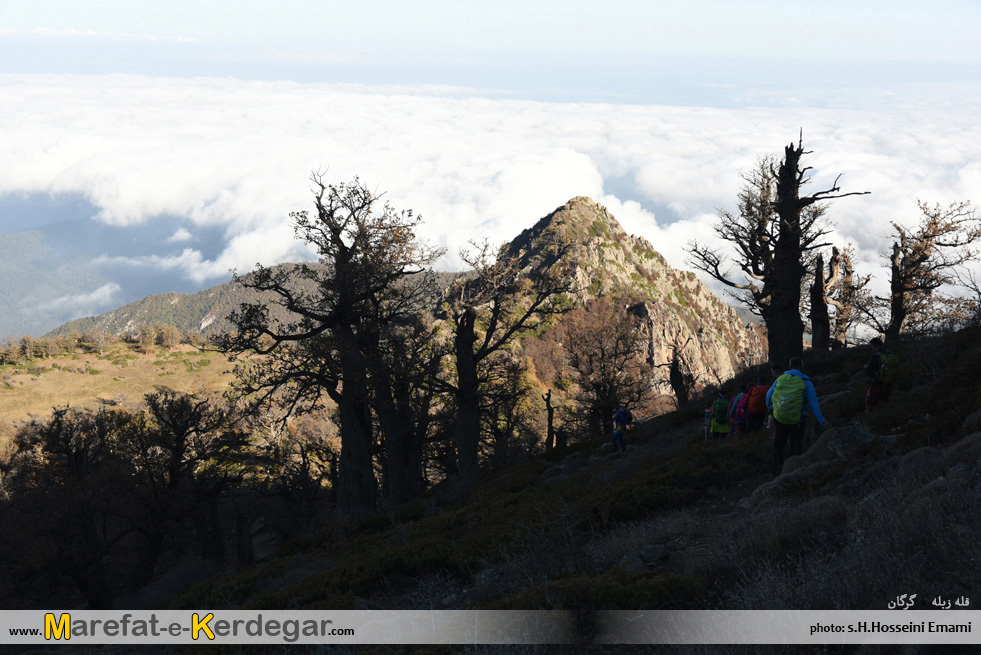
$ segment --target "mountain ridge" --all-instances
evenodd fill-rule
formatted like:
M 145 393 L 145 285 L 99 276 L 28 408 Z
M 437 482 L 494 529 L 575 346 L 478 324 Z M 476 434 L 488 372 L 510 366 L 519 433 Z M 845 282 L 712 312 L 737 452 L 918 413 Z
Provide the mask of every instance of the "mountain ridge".
M 582 305 L 590 298 L 609 297 L 642 318 L 648 341 L 646 357 L 654 368 L 655 385 L 666 381 L 667 371 L 657 367 L 670 361 L 677 351 L 700 387 L 733 377 L 740 369 L 765 359 L 765 344 L 759 328 L 745 324 L 736 311 L 713 293 L 691 272 L 674 269 L 646 238 L 629 235 L 606 207 L 584 196 L 577 196 L 560 206 L 504 245 L 504 254 L 517 260 L 525 275 L 531 275 L 544 257 L 546 265 L 554 265 L 560 256 L 571 273 L 575 301 Z M 227 331 L 231 326 L 224 318 L 243 302 L 254 302 L 256 295 L 233 280 L 190 295 L 173 292 L 152 295 L 97 316 L 80 319 L 64 324 L 44 336 L 54 336 L 95 331 L 118 335 L 131 335 L 159 323 L 171 324 L 183 332 L 209 336 Z M 437 273 L 439 286 L 444 289 L 462 273 Z M 299 264 L 278 264 L 287 267 Z

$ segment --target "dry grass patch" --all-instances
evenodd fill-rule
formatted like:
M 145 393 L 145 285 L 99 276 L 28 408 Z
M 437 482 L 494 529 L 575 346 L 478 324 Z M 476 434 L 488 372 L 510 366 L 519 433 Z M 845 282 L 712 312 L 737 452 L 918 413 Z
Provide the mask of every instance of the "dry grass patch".
M 178 391 L 191 392 L 204 388 L 219 390 L 227 388 L 233 379 L 227 359 L 220 353 L 199 351 L 188 345 L 177 346 L 167 353 L 167 362 L 162 361 L 160 352 L 141 353 L 129 345 L 115 347 L 102 355 L 79 352 L 32 362 L 22 365 L 0 367 L 0 418 L 10 421 L 27 421 L 33 416 L 47 416 L 55 406 L 92 407 L 107 403 L 116 404 L 124 400 L 136 400 L 161 385 Z

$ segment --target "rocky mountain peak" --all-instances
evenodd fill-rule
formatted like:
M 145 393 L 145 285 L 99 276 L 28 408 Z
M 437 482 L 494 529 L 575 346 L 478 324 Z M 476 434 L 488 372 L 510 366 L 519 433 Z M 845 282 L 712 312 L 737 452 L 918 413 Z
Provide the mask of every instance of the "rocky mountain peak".
M 667 267 L 667 263 L 646 239 L 629 235 L 606 207 L 585 196 L 576 196 L 538 221 L 534 226 L 523 231 L 509 245 L 509 254 L 526 259 L 531 259 L 554 247 L 571 247 L 570 255 L 577 256 L 577 248 L 593 246 L 614 242 L 624 244 L 662 265 Z
M 639 317 L 650 340 L 647 357 L 653 366 L 665 364 L 677 353 L 701 387 L 729 378 L 748 365 L 766 361 L 766 346 L 757 326 L 744 324 L 733 308 L 718 298 L 692 272 L 673 269 L 648 240 L 628 234 L 608 209 L 589 198 L 580 196 L 572 199 L 524 231 L 508 245 L 508 254 L 530 269 L 542 261 L 549 265 L 560 253 L 572 276 L 579 303 L 597 297 L 608 297 Z M 666 369 L 658 368 L 655 378 L 667 377 Z

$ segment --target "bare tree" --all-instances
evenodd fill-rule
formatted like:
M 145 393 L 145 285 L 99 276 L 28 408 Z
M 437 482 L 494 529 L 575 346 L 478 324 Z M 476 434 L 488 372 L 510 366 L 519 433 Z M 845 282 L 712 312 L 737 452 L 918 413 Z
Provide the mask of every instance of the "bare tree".
M 547 415 L 545 450 L 549 451 L 553 448 L 555 435 L 554 428 L 554 416 L 555 408 L 552 404 L 552 390 L 548 389 L 546 394 L 542 395 L 542 400 L 545 402 Z
M 968 295 L 956 299 L 959 306 L 954 310 L 962 316 L 964 325 L 981 325 L 981 283 L 978 279 L 977 273 L 973 270 L 964 268 L 957 273 L 957 285 L 967 290 Z
M 847 335 L 850 329 L 860 321 L 860 307 L 866 296 L 865 290 L 871 279 L 870 275 L 856 277 L 852 259 L 853 249 L 850 245 L 842 251 L 837 251 L 837 259 L 833 251 L 830 270 L 827 279 L 831 281 L 825 285 L 825 294 L 828 305 L 834 308 L 834 317 L 830 330 L 830 346 L 834 349 L 846 348 L 847 343 Z
M 690 359 L 683 353 L 693 338 L 689 336 L 685 343 L 680 345 L 676 342 L 671 345 L 671 358 L 669 362 L 657 365 L 658 368 L 668 368 L 667 384 L 675 395 L 676 403 L 679 409 L 687 406 L 696 383 L 696 377 L 693 372 Z
M 594 434 L 600 434 L 619 403 L 635 407 L 649 400 L 652 394 L 650 365 L 645 358 L 647 341 L 638 317 L 613 304 L 606 298 L 589 301 L 586 307 L 571 312 L 563 322 L 563 345 L 568 355 L 568 363 L 574 369 L 581 408 L 587 412 L 590 429 Z
M 825 210 L 819 202 L 868 192 L 839 193 L 838 180 L 828 189 L 805 196 L 800 195 L 801 188 L 811 179 L 806 175 L 810 167 L 800 168 L 800 157 L 811 152 L 803 150 L 802 141 L 785 147 L 784 158 L 777 169 L 773 158 L 766 157 L 758 161 L 753 171 L 743 178 L 748 182 L 739 196 L 739 216 L 720 209 L 720 220 L 715 229 L 717 235 L 737 249 L 736 265 L 743 275 L 735 276 L 721 251 L 693 242 L 689 243 L 690 264 L 736 291 L 734 295 L 762 317 L 766 324 L 770 357 L 776 361 L 786 361 L 802 352 L 804 327 L 801 317 L 802 284 L 807 268 L 809 252 L 828 245 L 820 240 L 831 228 L 823 218 Z
M 525 405 L 529 400 L 531 387 L 527 377 L 527 368 L 521 359 L 504 351 L 499 351 L 496 355 L 485 360 L 485 369 L 481 408 L 482 422 L 491 444 L 493 468 L 499 471 L 512 463 L 518 435 L 523 425 L 527 411 Z
M 962 267 L 980 253 L 975 244 L 981 239 L 981 223 L 969 202 L 955 202 L 945 206 L 917 201 L 922 214 L 915 228 L 908 228 L 893 221 L 894 241 L 889 255 L 890 285 L 888 296 L 872 296 L 871 306 L 862 312 L 870 325 L 884 334 L 887 342 L 906 332 L 920 333 L 928 331 L 938 322 L 946 321 L 950 312 L 958 303 L 942 292 L 941 287 L 954 284 L 964 279 L 959 273 Z
M 460 481 L 465 488 L 475 482 L 479 467 L 480 413 L 480 363 L 509 344 L 520 334 L 534 329 L 550 317 L 566 311 L 568 306 L 556 300 L 572 289 L 572 284 L 561 263 L 565 248 L 556 243 L 545 246 L 537 261 L 524 261 L 504 245 L 492 257 L 490 245 L 485 241 L 476 252 L 460 254 L 473 267 L 474 275 L 454 285 L 448 294 L 446 308 L 454 327 L 455 382 L 444 381 L 444 387 L 453 393 L 457 412 L 455 427 Z
M 838 255 L 838 249 L 834 248 L 827 278 L 825 274 L 824 261 L 824 254 L 818 253 L 815 259 L 814 271 L 810 288 L 810 309 L 812 348 L 815 352 L 824 353 L 830 348 L 830 319 L 827 295 L 828 287 L 837 280 L 837 269 L 835 259 Z
M 373 403 L 383 438 L 383 485 L 389 505 L 394 506 L 409 500 L 424 490 L 426 482 L 424 471 L 424 448 L 433 424 L 433 409 L 439 401 L 431 386 L 438 376 L 447 351 L 444 343 L 437 339 L 438 325 L 428 316 L 417 315 L 404 322 L 387 326 L 382 331 L 378 349 L 368 362 L 372 372 Z
M 259 265 L 253 273 L 235 278 L 240 284 L 263 295 L 259 302 L 245 303 L 228 317 L 236 331 L 217 340 L 219 348 L 234 355 L 257 353 L 262 359 L 240 369 L 238 389 L 258 402 L 280 401 L 288 412 L 317 405 L 325 394 L 338 405 L 341 440 L 337 502 L 339 516 L 354 519 L 376 510 L 377 486 L 373 466 L 374 437 L 368 372 L 379 373 L 380 366 L 371 367 L 373 354 L 378 351 L 382 327 L 404 320 L 432 293 L 432 278 L 422 274 L 443 252 L 418 241 L 414 231 L 421 220 L 408 210 L 397 212 L 356 179 L 350 184 L 326 184 L 319 173 L 312 176 L 315 210 L 291 213 L 296 236 L 317 249 L 321 265 L 268 268 Z M 269 309 L 273 304 L 290 318 L 273 321 Z

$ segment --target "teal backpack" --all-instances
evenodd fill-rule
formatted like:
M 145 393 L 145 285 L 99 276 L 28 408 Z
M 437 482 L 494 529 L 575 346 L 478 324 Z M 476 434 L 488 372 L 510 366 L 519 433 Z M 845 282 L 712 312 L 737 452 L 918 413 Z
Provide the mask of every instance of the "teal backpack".
M 797 424 L 801 418 L 804 399 L 805 381 L 799 377 L 785 373 L 778 378 L 772 397 L 773 413 L 774 419 L 781 424 L 788 425 Z

